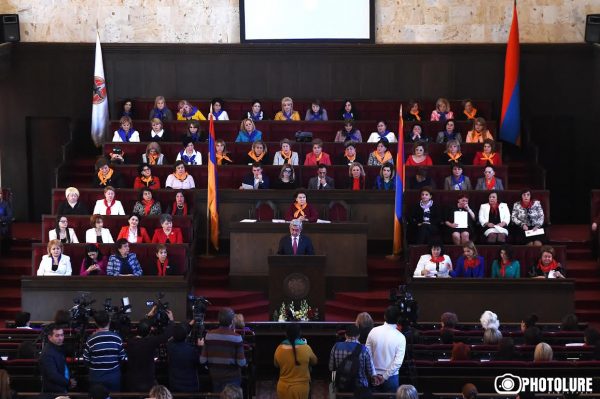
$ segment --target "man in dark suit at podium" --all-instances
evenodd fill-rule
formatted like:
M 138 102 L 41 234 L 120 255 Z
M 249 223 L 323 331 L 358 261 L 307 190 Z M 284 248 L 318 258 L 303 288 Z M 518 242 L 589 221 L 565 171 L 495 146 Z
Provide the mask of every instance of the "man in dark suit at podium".
M 277 254 L 280 255 L 315 255 L 313 245 L 309 237 L 301 234 L 302 228 L 302 221 L 295 219 L 290 222 L 290 235 L 287 235 L 281 238 Z

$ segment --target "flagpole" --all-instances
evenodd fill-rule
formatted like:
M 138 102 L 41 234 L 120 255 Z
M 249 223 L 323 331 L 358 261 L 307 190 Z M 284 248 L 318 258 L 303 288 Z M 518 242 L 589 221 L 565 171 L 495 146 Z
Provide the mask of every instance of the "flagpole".
M 398 133 L 398 144 L 396 158 L 396 163 L 394 166 L 396 170 L 395 180 L 394 223 L 393 245 L 392 254 L 386 257 L 388 260 L 398 260 L 402 251 L 403 235 L 402 215 L 403 207 L 403 196 L 405 180 L 404 149 L 404 127 L 402 109 L 402 104 L 400 104 L 399 112 Z
M 207 186 L 206 221 L 206 238 L 205 253 L 205 257 L 209 257 L 210 255 L 209 250 L 210 252 L 210 222 L 211 224 L 210 217 L 210 199 L 208 193 L 209 188 Z M 212 103 L 210 107 L 209 118 L 209 124 L 212 120 L 213 116 L 212 107 Z M 209 158 L 210 156 L 210 148 L 209 150 Z M 209 140 L 210 144 L 211 140 Z M 207 178 L 210 179 L 210 177 Z

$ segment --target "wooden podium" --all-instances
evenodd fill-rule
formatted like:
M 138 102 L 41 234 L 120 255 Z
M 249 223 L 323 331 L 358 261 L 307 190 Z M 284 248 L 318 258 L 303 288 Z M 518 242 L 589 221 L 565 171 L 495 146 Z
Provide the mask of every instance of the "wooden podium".
M 274 255 L 268 256 L 269 278 L 269 313 L 271 317 L 275 310 L 278 310 L 283 302 L 287 304 L 294 300 L 294 305 L 298 308 L 301 300 L 305 299 L 312 308 L 318 308 L 320 319 L 324 319 L 325 299 L 325 276 L 326 256 L 310 256 L 308 255 L 298 256 Z

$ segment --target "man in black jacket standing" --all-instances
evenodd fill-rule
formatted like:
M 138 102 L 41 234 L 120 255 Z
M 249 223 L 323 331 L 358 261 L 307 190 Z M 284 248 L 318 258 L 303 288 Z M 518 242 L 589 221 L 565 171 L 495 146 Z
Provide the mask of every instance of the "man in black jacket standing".
M 65 393 L 69 390 L 67 389 L 76 387 L 76 381 L 70 377 L 69 369 L 67 367 L 65 355 L 62 348 L 64 341 L 64 332 L 62 328 L 54 324 L 50 324 L 47 328 L 45 333 L 47 336 L 48 342 L 44 347 L 39 359 L 39 366 L 42 377 L 42 392 Z
M 187 332 L 186 328 L 182 325 L 177 325 L 174 327 L 173 338 L 167 345 L 167 349 L 169 366 L 169 385 L 171 390 L 175 392 L 200 392 L 200 387 L 198 373 L 200 351 L 199 346 L 186 342 Z

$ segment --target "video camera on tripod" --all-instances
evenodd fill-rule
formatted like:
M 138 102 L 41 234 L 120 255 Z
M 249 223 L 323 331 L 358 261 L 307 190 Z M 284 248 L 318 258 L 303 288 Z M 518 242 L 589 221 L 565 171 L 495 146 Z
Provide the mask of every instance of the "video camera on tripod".
M 131 312 L 131 305 L 128 297 L 123 297 L 121 300 L 121 306 L 112 306 L 112 298 L 106 298 L 104 302 L 104 310 L 110 315 L 111 321 L 111 325 L 110 329 L 119 333 L 122 338 L 128 336 L 131 329 L 131 320 L 129 315 Z
M 161 333 L 169 323 L 169 317 L 167 311 L 169 308 L 169 303 L 163 301 L 164 297 L 164 293 L 159 292 L 156 300 L 149 300 L 145 302 L 147 306 L 153 309 L 154 313 L 153 315 L 147 318 L 152 322 L 152 326 L 156 329 L 157 332 Z
M 197 297 L 190 294 L 188 297 L 188 302 L 191 306 L 192 316 L 194 323 L 189 335 L 189 341 L 195 344 L 198 338 L 203 338 L 205 330 L 205 326 L 204 323 L 207 309 L 211 302 L 201 295 Z
M 80 328 L 85 329 L 89 323 L 89 318 L 94 316 L 95 310 L 90 307 L 97 301 L 88 297 L 88 293 L 83 293 L 73 299 L 74 306 L 69 311 L 71 319 L 72 328 Z
M 390 290 L 390 302 L 398 308 L 400 316 L 398 323 L 405 327 L 416 325 L 418 317 L 418 304 L 409 290 L 407 285 L 399 285 L 398 288 L 394 288 Z

